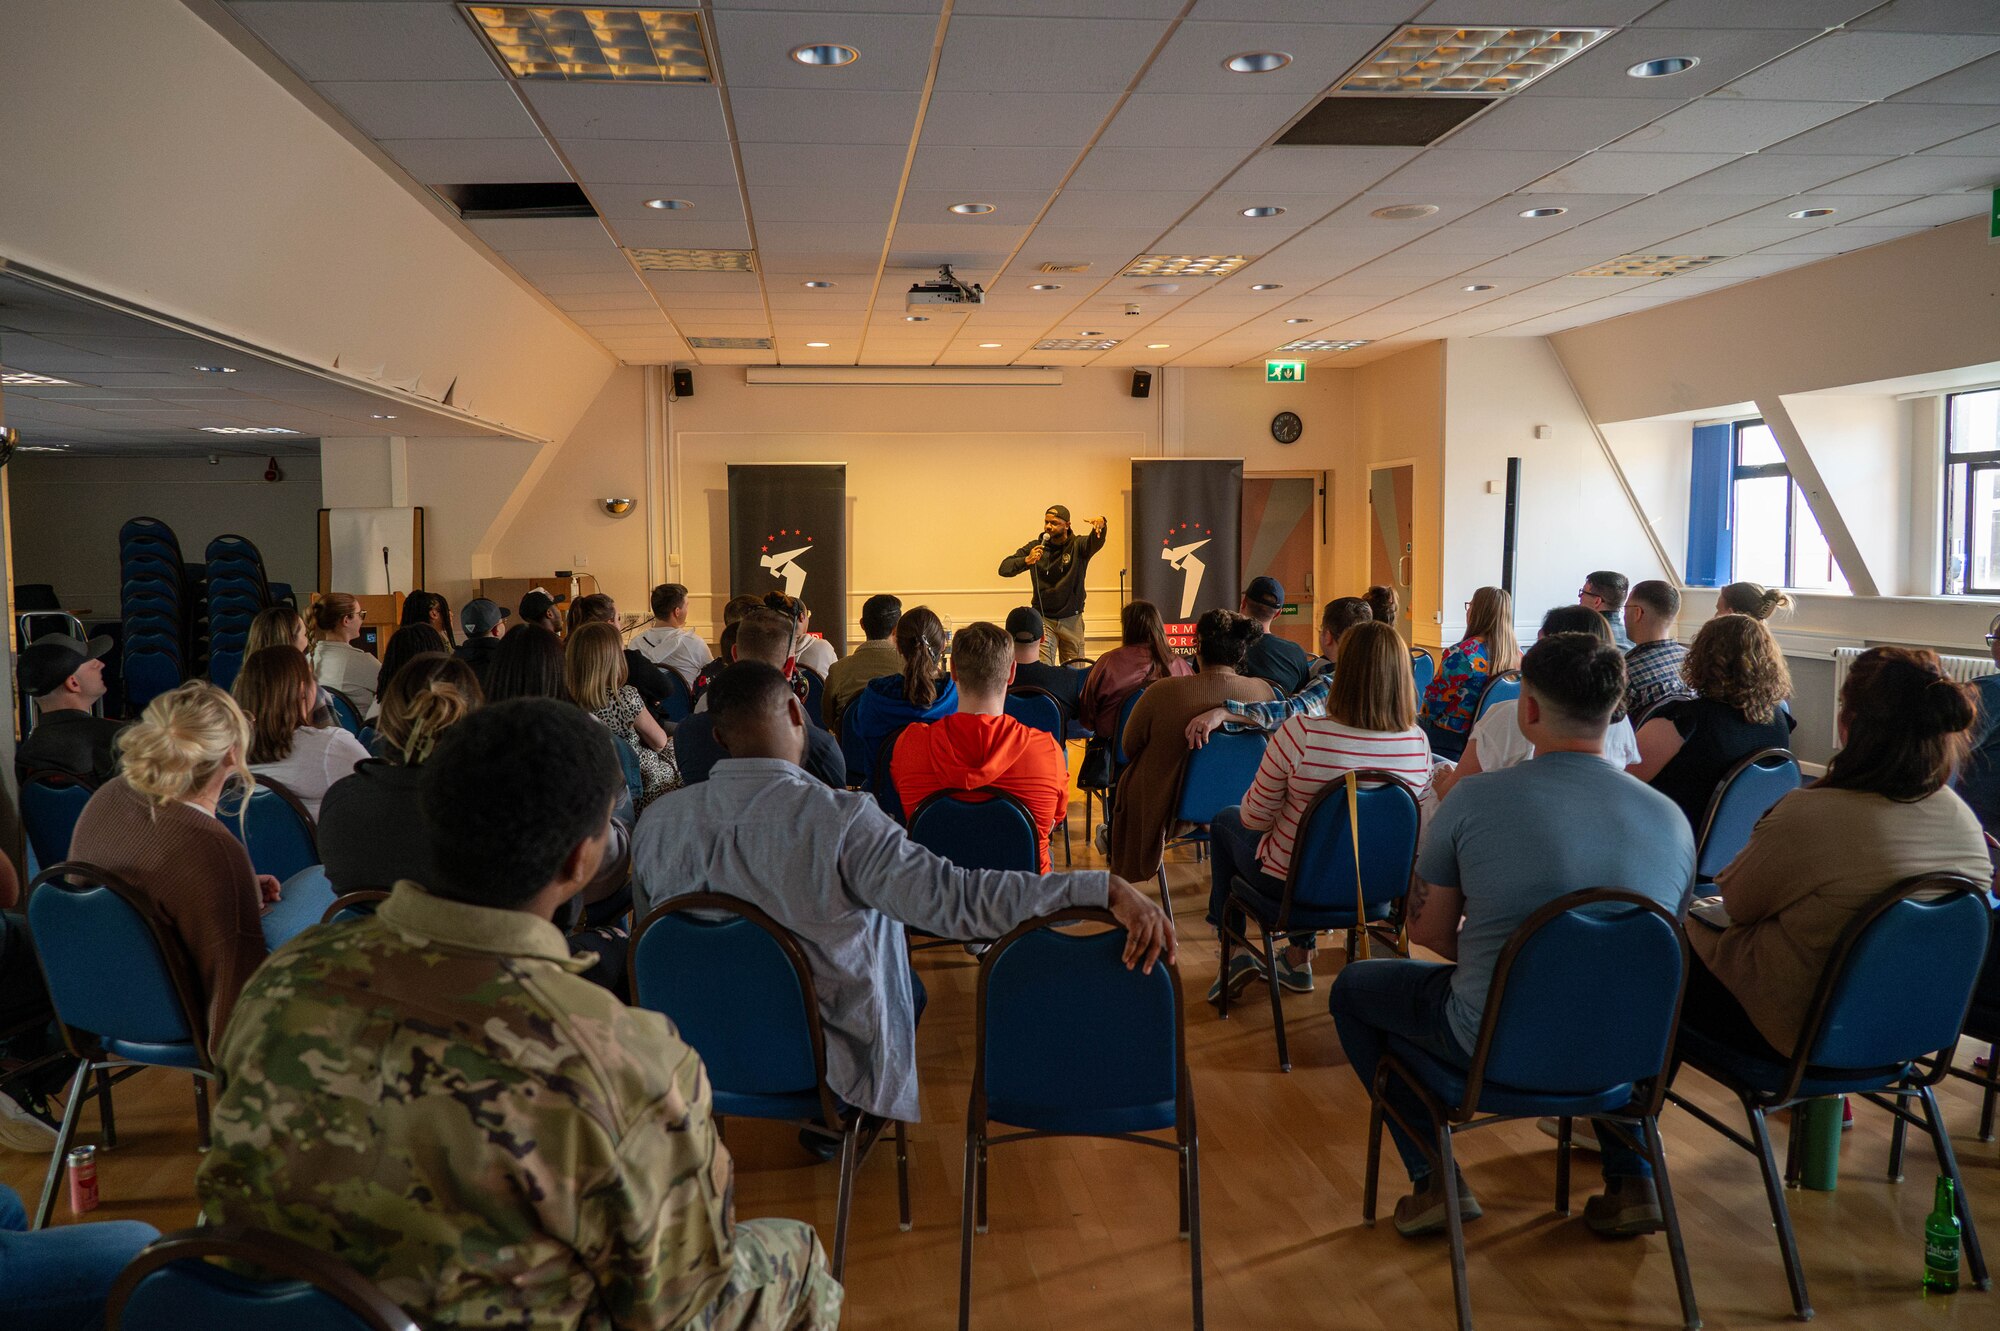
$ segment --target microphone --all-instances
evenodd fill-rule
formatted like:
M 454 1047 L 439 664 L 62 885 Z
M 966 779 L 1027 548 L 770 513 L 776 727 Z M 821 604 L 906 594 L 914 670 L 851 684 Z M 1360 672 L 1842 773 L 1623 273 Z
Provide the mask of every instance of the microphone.
M 393 594 L 393 584 L 390 573 L 390 550 L 388 546 L 381 547 L 385 576 L 385 594 Z

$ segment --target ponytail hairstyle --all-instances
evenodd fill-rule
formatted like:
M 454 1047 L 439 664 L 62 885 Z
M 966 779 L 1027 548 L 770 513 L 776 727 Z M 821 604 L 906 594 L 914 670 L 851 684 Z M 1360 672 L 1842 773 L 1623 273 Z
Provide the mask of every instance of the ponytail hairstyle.
M 272 606 L 262 611 L 253 619 L 247 632 L 244 650 L 244 660 L 267 647 L 277 646 L 298 647 L 297 640 L 304 628 L 304 619 L 294 607 L 280 604 Z
M 587 711 L 595 713 L 609 705 L 628 680 L 628 668 L 620 635 L 615 625 L 600 621 L 580 623 L 569 636 L 564 654 L 563 671 L 564 683 L 572 699 Z
M 1521 654 L 1512 621 L 1511 595 L 1501 588 L 1486 586 L 1477 589 L 1471 599 L 1466 629 L 1467 638 L 1479 638 L 1486 646 L 1492 675 L 1518 668 L 1521 662 Z
M 1779 610 L 1789 609 L 1792 604 L 1791 598 L 1777 588 L 1766 588 L 1753 582 L 1742 581 L 1729 584 L 1719 590 L 1718 602 L 1725 613 L 1745 615 L 1759 621 L 1767 621 Z
M 904 662 L 903 676 L 905 699 L 920 709 L 929 709 L 935 702 L 939 692 L 937 681 L 943 671 L 947 640 L 941 619 L 927 607 L 920 606 L 907 611 L 898 621 L 894 635 L 895 645 Z
M 1926 649 L 1876 647 L 1863 652 L 1850 667 L 1841 691 L 1839 719 L 1845 735 L 1844 745 L 1833 757 L 1819 786 L 1866 791 L 1905 803 L 1926 798 L 1946 785 L 1966 755 L 1977 712 L 1973 688 L 1944 676 L 1936 653 Z
M 412 658 L 397 674 L 382 697 L 378 723 L 380 755 L 399 766 L 418 767 L 427 760 L 444 731 L 461 721 L 484 701 L 475 672 L 462 660 L 441 653 L 427 652 Z
M 250 723 L 230 694 L 205 680 L 193 680 L 151 700 L 139 720 L 120 730 L 114 740 L 124 781 L 157 808 L 187 798 L 206 787 L 219 771 L 231 770 L 247 792 L 256 785 L 245 758 L 251 743 Z
M 1239 671 L 1250 645 L 1264 630 L 1252 617 L 1217 608 L 1202 615 L 1196 624 L 1197 658 L 1202 667 L 1225 667 Z
M 350 594 L 341 592 L 313 593 L 306 614 L 309 641 L 315 643 L 327 640 L 339 627 L 344 620 L 359 609 L 357 598 Z
M 262 649 L 244 658 L 232 687 L 232 695 L 250 724 L 250 739 L 246 755 L 247 761 L 254 764 L 280 762 L 292 753 L 296 731 L 304 724 L 304 699 L 317 697 L 317 682 L 304 654 L 289 644 Z
M 1146 683 L 1170 675 L 1175 658 L 1164 633 L 1162 618 L 1156 606 L 1149 600 L 1132 600 L 1121 611 L 1121 644 L 1127 646 L 1146 646 L 1153 661 L 1145 678 Z

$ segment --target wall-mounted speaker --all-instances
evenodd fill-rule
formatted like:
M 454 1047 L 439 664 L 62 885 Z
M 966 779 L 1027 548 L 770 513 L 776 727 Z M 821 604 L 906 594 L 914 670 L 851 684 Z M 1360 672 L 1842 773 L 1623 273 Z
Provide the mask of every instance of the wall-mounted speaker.
M 1131 396 L 1135 398 L 1146 398 L 1150 396 L 1153 378 L 1152 372 L 1143 369 L 1134 371 L 1131 388 Z
M 691 368 L 675 367 L 671 372 L 671 394 L 678 399 L 694 396 L 694 383 Z

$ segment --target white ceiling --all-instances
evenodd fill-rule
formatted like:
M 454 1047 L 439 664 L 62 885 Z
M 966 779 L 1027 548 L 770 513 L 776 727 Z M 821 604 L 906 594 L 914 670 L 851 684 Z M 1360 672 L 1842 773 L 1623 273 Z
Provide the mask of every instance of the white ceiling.
M 407 434 L 493 437 L 497 432 L 457 415 L 428 410 L 405 399 L 352 387 L 40 282 L 0 266 L 0 367 L 10 374 L 24 372 L 66 382 L 0 385 L 0 422 L 19 428 L 24 446 L 80 456 L 175 457 L 316 455 L 319 437 Z M 283 435 L 222 435 L 204 431 L 204 427 L 280 427 L 295 432 Z M 227 367 L 228 373 L 200 371 L 196 365 Z
M 1374 339 L 1337 360 L 1352 364 L 1432 337 L 1544 334 L 1701 293 L 1982 213 L 2000 174 L 2000 4 L 1993 0 L 984 0 L 831 0 L 703 0 L 715 86 L 512 83 L 448 0 L 227 0 L 232 14 L 421 185 L 576 179 L 604 219 L 474 224 L 494 253 L 628 363 L 1253 364 L 1290 338 Z M 1619 28 L 1583 54 L 1426 149 L 1269 147 L 1271 142 L 1402 21 L 1450 24 L 1561 23 Z M 621 246 L 755 247 L 757 274 L 637 273 Z M 1171 294 L 1115 273 L 1147 252 L 1259 255 L 1233 277 L 1183 279 Z M 989 291 L 976 311 L 905 322 L 903 291 L 943 260 Z M 1731 255 L 1729 262 L 1664 280 L 1569 277 L 1575 270 L 1630 251 Z M 841 42 L 862 53 L 846 68 L 804 68 L 787 53 L 806 42 Z M 1034 352 L 1034 341 L 1095 331 L 1123 340 L 1110 352 Z M 1232 53 L 1289 52 L 1290 65 L 1259 76 L 1225 71 Z M 773 337 L 773 352 L 692 351 L 689 337 Z M 1667 79 L 1628 78 L 1636 61 L 1698 55 L 1697 67 Z M 1381 222 L 1370 211 L 1399 202 L 1439 208 L 1421 221 Z M 1043 277 L 1042 263 L 1089 263 L 1088 274 Z M 948 213 L 961 200 L 995 204 L 983 218 Z M 647 210 L 658 196 L 692 200 L 688 212 Z M 1239 210 L 1274 203 L 1284 215 L 1251 222 Z M 1785 216 L 1810 205 L 1838 210 L 1812 222 Z M 1569 209 L 1551 220 L 1521 219 L 1535 205 Z

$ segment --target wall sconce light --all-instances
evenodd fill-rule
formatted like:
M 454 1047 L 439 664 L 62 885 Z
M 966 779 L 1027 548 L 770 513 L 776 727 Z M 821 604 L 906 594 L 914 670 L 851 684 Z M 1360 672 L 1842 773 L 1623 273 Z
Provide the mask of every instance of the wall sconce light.
M 637 499 L 629 497 L 611 497 L 603 498 L 598 501 L 603 511 L 608 515 L 614 517 L 622 517 L 627 515 L 634 509 Z

